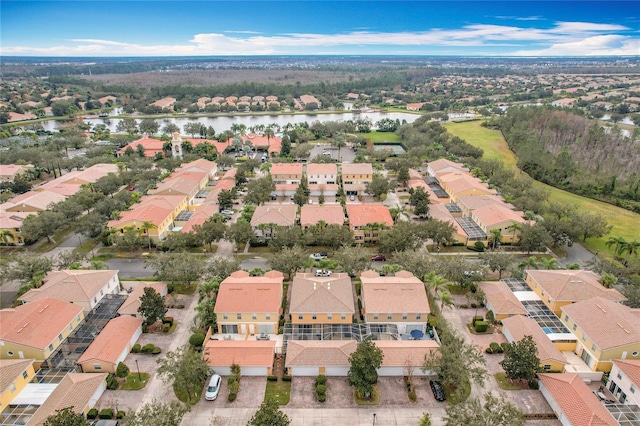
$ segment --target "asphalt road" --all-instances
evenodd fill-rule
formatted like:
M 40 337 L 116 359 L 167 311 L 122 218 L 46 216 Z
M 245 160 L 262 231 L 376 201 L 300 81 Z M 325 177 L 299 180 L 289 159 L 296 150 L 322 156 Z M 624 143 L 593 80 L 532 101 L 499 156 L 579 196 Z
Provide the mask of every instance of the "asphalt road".
M 153 276 L 154 270 L 150 268 L 146 268 L 144 259 L 115 259 L 109 259 L 105 261 L 109 268 L 113 270 L 119 270 L 119 278 L 148 278 Z

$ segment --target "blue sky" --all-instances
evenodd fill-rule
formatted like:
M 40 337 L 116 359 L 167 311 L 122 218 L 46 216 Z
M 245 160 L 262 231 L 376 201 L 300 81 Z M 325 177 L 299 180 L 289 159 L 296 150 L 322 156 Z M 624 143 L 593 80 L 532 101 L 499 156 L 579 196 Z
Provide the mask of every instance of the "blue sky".
M 1 0 L 0 5 L 0 56 L 152 56 L 320 54 L 381 55 L 560 56 L 640 55 L 640 1 L 543 1 L 539 2 L 521 1 L 323 1 L 101 1 L 85 0 L 61 2 L 55 1 Z

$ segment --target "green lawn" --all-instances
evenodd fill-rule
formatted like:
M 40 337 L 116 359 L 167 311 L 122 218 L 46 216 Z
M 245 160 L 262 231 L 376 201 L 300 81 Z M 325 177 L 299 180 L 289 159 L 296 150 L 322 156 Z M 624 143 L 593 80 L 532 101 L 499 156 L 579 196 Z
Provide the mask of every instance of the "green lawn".
M 287 405 L 290 399 L 291 385 L 291 381 L 284 381 L 281 380 L 277 381 L 267 381 L 265 393 L 264 401 L 270 400 L 274 400 L 280 405 Z
M 141 372 L 139 377 L 137 372 L 130 372 L 126 378 L 125 382 L 121 386 L 120 390 L 138 390 L 144 388 L 148 382 L 149 377 L 149 373 Z
M 374 131 L 362 135 L 367 139 L 371 140 L 374 144 L 384 142 L 400 142 L 401 138 L 393 132 L 383 132 Z
M 498 373 L 497 372 L 494 376 L 500 387 L 505 390 L 517 390 L 528 389 L 528 385 L 526 383 L 523 388 L 522 386 L 515 384 L 511 384 L 506 377 L 506 373 L 502 372 Z
M 637 237 L 637 230 L 640 226 L 640 215 L 618 207 L 602 202 L 584 197 L 535 181 L 535 184 L 545 188 L 549 191 L 551 201 L 559 202 L 565 204 L 574 204 L 585 211 L 598 213 L 604 216 L 613 227 L 610 235 L 600 238 L 593 238 L 581 243 L 588 249 L 593 252 L 599 251 L 607 257 L 612 255 L 613 247 L 608 248 L 604 246 L 610 236 L 621 236 L 630 241 Z M 483 149 L 485 158 L 502 160 L 507 166 L 516 167 L 516 158 L 499 131 L 486 128 L 481 126 L 482 121 L 469 121 L 460 123 L 449 123 L 445 125 L 448 131 L 454 135 L 462 138 L 472 145 Z

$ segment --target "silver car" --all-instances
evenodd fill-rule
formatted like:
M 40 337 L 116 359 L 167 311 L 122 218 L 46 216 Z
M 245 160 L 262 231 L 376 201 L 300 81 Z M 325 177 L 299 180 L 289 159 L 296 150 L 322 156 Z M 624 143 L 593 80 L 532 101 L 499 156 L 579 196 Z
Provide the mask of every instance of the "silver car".
M 221 383 L 221 376 L 217 374 L 213 374 L 210 380 L 205 393 L 205 399 L 211 401 L 215 400 L 217 397 L 220 389 Z

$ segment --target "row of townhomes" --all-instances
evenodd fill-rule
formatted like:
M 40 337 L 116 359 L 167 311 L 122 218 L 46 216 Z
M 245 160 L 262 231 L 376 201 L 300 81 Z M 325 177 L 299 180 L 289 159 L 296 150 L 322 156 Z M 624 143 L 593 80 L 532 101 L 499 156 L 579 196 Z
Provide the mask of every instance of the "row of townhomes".
M 376 271 L 367 271 L 361 274 L 362 311 L 358 313 L 354 286 L 348 273 L 335 273 L 328 277 L 317 277 L 312 273 L 299 273 L 294 276 L 289 288 L 289 297 L 284 296 L 283 273 L 271 270 L 262 276 L 251 276 L 245 271 L 237 271 L 221 283 L 214 310 L 217 316 L 217 329 L 211 331 L 205 344 L 205 354 L 209 365 L 221 374 L 229 374 L 231 362 L 241 365 L 243 375 L 270 375 L 275 355 L 286 353 L 286 369 L 291 376 L 346 376 L 349 368 L 348 356 L 355 350 L 359 340 L 370 336 L 385 355 L 379 374 L 390 376 L 406 376 L 408 367 L 417 375 L 429 374 L 420 370 L 426 355 L 439 348 L 438 336 L 428 325 L 429 303 L 424 284 L 409 272 L 401 271 L 392 276 L 380 276 Z M 358 322 L 362 313 L 365 322 Z
M 34 188 L 30 191 L 16 196 L 4 203 L 0 204 L 0 232 L 8 231 L 6 235 L 10 234 L 10 243 L 15 244 L 23 244 L 22 229 L 22 222 L 26 217 L 48 209 L 53 205 L 64 200 L 80 191 L 82 186 L 92 184 L 110 173 L 118 173 L 118 167 L 114 164 L 96 164 L 84 170 L 75 170 Z M 13 180 L 16 176 L 28 170 L 28 166 L 12 166 L 0 166 L 3 175 L 2 179 Z
M 495 282 L 482 282 L 478 285 L 485 292 L 486 305 L 503 324 L 503 334 L 509 342 L 519 341 L 526 336 L 531 336 L 537 347 L 540 366 L 544 373 L 539 374 L 541 391 L 563 425 L 636 425 L 640 402 L 640 309 L 632 309 L 622 304 L 627 299 L 616 290 L 602 287 L 599 274 L 584 270 L 527 270 L 524 280 L 510 278 Z M 594 393 L 588 384 L 601 382 L 604 374 L 608 375 L 607 385 Z
M 118 362 L 123 362 L 142 333 L 142 320 L 139 315 L 140 298 L 146 287 L 151 287 L 162 296 L 167 296 L 167 282 L 120 282 L 117 270 L 61 270 L 51 272 L 44 277 L 42 285 L 20 296 L 15 307 L 0 310 L 0 419 L 4 425 L 42 425 L 48 416 L 63 408 L 73 405 L 78 412 L 86 413 L 95 406 L 106 389 L 107 374 L 115 372 Z

